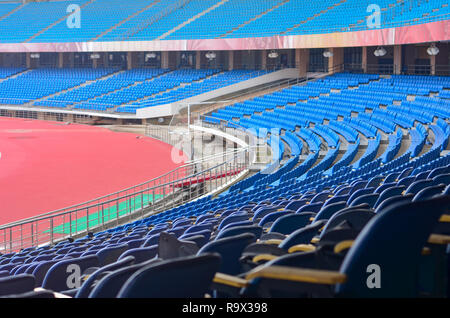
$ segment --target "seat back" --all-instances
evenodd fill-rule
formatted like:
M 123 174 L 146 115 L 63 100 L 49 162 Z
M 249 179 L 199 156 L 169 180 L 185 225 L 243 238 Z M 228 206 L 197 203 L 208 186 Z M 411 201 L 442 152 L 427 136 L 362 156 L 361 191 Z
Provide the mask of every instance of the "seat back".
M 124 243 L 120 244 L 121 245 L 110 247 L 106 247 L 102 249 L 99 250 L 96 254 L 99 260 L 99 264 L 100 266 L 104 266 L 113 263 L 118 259 L 121 254 L 125 252 L 128 248 L 128 244 L 122 244 Z
M 87 278 L 83 283 L 77 292 L 74 298 L 87 298 L 92 289 L 92 286 L 95 281 L 98 280 L 101 275 L 109 271 L 114 271 L 124 267 L 130 266 L 134 264 L 135 260 L 133 256 L 128 256 L 120 259 L 118 261 L 102 267 L 98 269 Z
M 406 194 L 404 195 L 396 195 L 388 198 L 382 201 L 377 207 L 375 211 L 375 213 L 377 213 L 382 210 L 386 208 L 387 206 L 400 202 L 411 202 L 414 196 L 413 194 Z
M 351 228 L 357 231 L 361 230 L 367 223 L 375 214 L 374 212 L 368 209 L 352 209 L 354 210 L 349 210 L 337 213 L 330 218 L 321 233 L 321 237 L 328 231 L 340 225 L 344 221 L 349 224 Z
M 381 192 L 374 206 L 374 208 L 377 208 L 378 205 L 382 203 L 381 202 L 390 197 L 402 194 L 402 193 L 405 189 L 405 186 L 394 186 L 390 187 Z
M 275 221 L 270 229 L 269 233 L 279 233 L 288 235 L 294 231 L 303 227 L 310 223 L 310 217 L 314 217 L 314 213 L 305 212 L 305 213 L 287 215 L 281 217 Z
M 287 250 L 291 247 L 298 244 L 309 244 L 314 236 L 317 235 L 318 231 L 326 224 L 326 220 L 320 220 L 304 227 L 293 232 L 284 239 L 279 245 L 280 248 Z
M 430 186 L 423 189 L 418 192 L 414 197 L 412 201 L 414 201 L 413 202 L 427 199 L 432 197 L 435 195 L 441 194 L 445 188 L 445 184 L 437 184 L 439 185 Z
M 222 239 L 222 238 L 234 236 L 246 233 L 250 233 L 254 235 L 255 235 L 256 239 L 259 239 L 261 235 L 263 230 L 261 226 L 251 225 L 247 225 L 249 226 L 238 226 L 230 228 L 225 229 L 219 232 L 220 233 L 216 236 L 215 240 Z
M 405 193 L 407 194 L 409 193 L 416 194 L 421 190 L 429 186 L 430 186 L 434 185 L 434 181 L 431 179 L 422 179 L 414 182 L 407 188 Z
M 350 206 L 357 206 L 364 203 L 368 204 L 371 208 L 375 205 L 380 195 L 381 194 L 375 193 L 370 193 L 368 194 L 362 195 L 354 200 L 351 204 Z
M 183 256 L 194 255 L 198 252 L 199 248 L 195 243 L 188 241 L 183 241 L 178 239 L 175 235 L 168 233 L 163 232 L 160 234 L 160 238 L 158 246 L 158 257 L 164 260 L 181 257 Z
M 159 259 L 155 259 L 150 261 L 121 268 L 110 272 L 99 280 L 97 284 L 92 289 L 89 294 L 88 298 L 116 298 L 120 290 L 125 282 L 138 270 L 149 264 L 150 264 L 162 261 Z

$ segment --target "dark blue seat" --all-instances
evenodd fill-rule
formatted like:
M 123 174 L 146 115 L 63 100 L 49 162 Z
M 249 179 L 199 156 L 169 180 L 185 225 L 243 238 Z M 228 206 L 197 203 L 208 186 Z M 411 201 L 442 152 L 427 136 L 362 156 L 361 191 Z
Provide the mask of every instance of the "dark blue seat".
M 10 276 L 10 275 L 9 271 L 3 270 L 4 271 L 0 271 L 0 277 L 5 277 Z
M 443 184 L 447 185 L 450 184 L 450 173 L 445 173 L 447 174 L 440 174 L 433 177 L 432 179 L 434 183 L 434 184 L 438 185 L 439 184 Z
M 386 199 L 390 197 L 402 194 L 403 191 L 405 191 L 405 186 L 394 186 L 390 187 L 381 192 L 374 206 L 374 208 L 377 208 L 379 204 L 385 200 Z
M 322 192 L 315 195 L 310 201 L 311 205 L 312 204 L 320 202 L 323 202 L 330 198 L 332 196 L 331 193 L 332 192 L 325 191 L 327 192 Z
M 409 187 L 410 184 L 414 182 L 415 178 L 415 176 L 410 176 L 400 179 L 399 180 L 397 183 L 398 186 L 402 185 L 406 187 L 406 188 Z
M 399 177 L 400 173 L 401 172 L 393 172 L 386 176 L 385 180 L 384 178 L 384 183 L 387 183 L 396 182 L 398 177 Z
M 415 176 L 415 181 L 425 180 L 427 179 L 430 172 L 430 171 L 426 170 L 428 171 L 424 171 L 419 173 Z
M 239 259 L 244 249 L 251 243 L 256 241 L 256 237 L 252 234 L 248 233 L 238 235 L 224 238 L 220 239 L 210 242 L 204 246 L 198 251 L 197 255 L 209 253 L 218 253 L 222 258 L 221 265 L 219 271 L 223 273 L 233 275 L 241 273 L 241 265 Z
M 377 213 L 390 205 L 401 202 L 408 203 L 406 202 L 411 202 L 414 196 L 413 194 L 407 194 L 403 195 L 396 195 L 388 198 L 382 201 L 377 207 L 375 211 Z
M 160 262 L 162 261 L 158 259 L 153 259 L 150 261 L 146 262 L 132 265 L 115 270 L 110 272 L 99 280 L 93 288 L 89 294 L 88 298 L 116 298 L 120 290 L 125 282 L 138 270 L 149 264 Z
M 369 180 L 367 184 L 366 183 L 366 188 L 377 188 L 381 183 L 384 179 L 384 177 L 382 176 L 376 176 L 369 179 Z
M 384 183 L 377 188 L 375 189 L 374 193 L 378 193 L 380 194 L 385 190 L 391 187 L 393 187 L 397 185 L 396 182 L 391 182 L 393 183 Z
M 159 241 L 160 233 L 155 234 L 147 238 L 147 239 L 141 247 L 146 247 L 156 245 L 159 243 Z
M 258 222 L 266 215 L 276 211 L 279 209 L 284 209 L 280 207 L 271 206 L 269 207 L 265 207 L 260 209 L 255 212 L 253 219 L 254 222 Z
M 326 233 L 336 227 L 340 226 L 344 222 L 351 228 L 356 231 L 360 231 L 375 214 L 373 211 L 366 209 L 352 209 L 348 210 L 334 214 L 328 221 L 321 233 L 321 237 Z
M 308 204 L 303 206 L 296 211 L 296 213 L 308 212 L 312 212 L 316 213 L 319 212 L 323 205 L 323 202 L 317 202 L 319 203 Z
M 436 176 L 443 174 L 446 174 L 448 169 L 447 167 L 439 167 L 434 169 L 427 175 L 427 179 L 432 179 Z
M 367 188 L 359 189 L 353 193 L 347 201 L 347 205 L 349 205 L 350 206 L 355 199 L 363 195 L 368 194 L 374 193 L 375 189 L 374 187 L 369 187 Z
M 350 206 L 352 207 L 360 205 L 364 203 L 368 204 L 371 208 L 374 207 L 377 201 L 380 196 L 380 194 L 376 193 L 371 193 L 363 195 L 362 195 L 354 200 Z
M 243 221 L 233 222 L 228 224 L 220 229 L 221 231 L 227 229 L 234 227 L 241 226 L 247 226 L 254 225 L 253 221 L 249 220 L 245 220 Z
M 409 203 L 400 203 L 390 206 L 376 215 L 367 225 L 363 232 L 359 235 L 349 251 L 339 271 L 347 275 L 347 282 L 337 285 L 336 293 L 342 296 L 349 297 L 417 297 L 419 293 L 418 287 L 418 269 L 421 257 L 421 252 L 440 216 L 450 208 L 450 197 L 442 197 L 435 199 Z M 367 288 L 367 271 L 370 264 L 376 264 L 384 274 L 380 276 L 382 288 Z
M 405 193 L 407 194 L 409 193 L 416 194 L 421 190 L 427 187 L 434 185 L 434 181 L 431 179 L 423 179 L 414 182 L 407 188 Z
M 422 290 L 419 286 L 420 275 L 425 274 L 420 270 L 423 258 L 422 251 L 428 240 L 441 215 L 448 212 L 450 208 L 450 196 L 440 196 L 429 200 L 391 205 L 377 214 L 368 222 L 346 254 L 339 269 L 339 273 L 345 276 L 345 281 L 335 285 L 334 290 L 326 285 L 320 285 L 312 280 L 306 272 L 301 271 L 302 277 L 297 275 L 295 281 L 289 278 L 298 270 L 288 266 L 290 276 L 283 276 L 282 267 L 271 270 L 270 262 L 247 275 L 249 283 L 243 292 L 252 291 L 255 297 L 270 297 L 284 291 L 290 297 L 306 296 L 311 297 L 376 298 L 418 298 Z M 368 288 L 369 277 L 377 270 L 381 271 L 378 276 L 381 288 Z M 272 280 L 267 274 L 272 272 L 281 274 Z M 444 273 L 432 282 L 443 283 Z M 441 293 L 436 293 L 437 298 L 446 296 Z M 439 291 L 442 286 L 430 286 Z
M 121 268 L 129 266 L 134 264 L 135 259 L 131 256 L 128 256 L 121 258 L 118 261 L 99 268 L 88 277 L 83 283 L 76 293 L 75 298 L 87 298 L 92 289 L 94 282 L 107 272 L 114 271 Z
M 31 267 L 26 270 L 26 273 L 32 273 L 35 278 L 36 287 L 40 287 L 41 286 L 48 271 L 53 265 L 61 261 L 62 260 L 49 260 L 51 261 L 47 261 L 36 263 L 36 266 L 29 266 Z
M 414 201 L 413 202 L 427 199 L 432 197 L 435 195 L 441 194 L 445 188 L 445 184 L 437 184 L 439 185 L 430 186 L 423 189 L 418 192 L 414 197 L 412 201 Z
M 204 245 L 208 242 L 209 242 L 211 235 L 211 231 L 207 230 L 202 230 L 204 231 L 200 231 L 186 234 L 182 235 L 179 239 L 181 240 L 192 241 L 191 238 L 194 237 L 198 237 L 195 239 L 195 243 L 196 243 L 198 247 L 202 247 Z M 198 238 L 200 236 L 203 238 Z
M 238 215 L 236 216 L 229 216 L 222 220 L 218 227 L 219 230 L 223 228 L 227 225 L 231 223 L 234 223 L 242 221 L 248 221 L 249 219 L 248 215 Z
M 159 241 L 157 254 L 159 258 L 164 260 L 169 259 L 192 255 L 196 254 L 198 252 L 199 248 L 194 242 L 181 240 L 177 238 L 174 234 L 162 232 L 160 236 L 160 241 Z
M 46 274 L 42 284 L 43 288 L 52 290 L 57 292 L 71 289 L 76 288 L 76 285 L 80 282 L 74 282 L 73 286 L 69 286 L 67 281 L 70 275 L 71 275 L 79 270 L 79 274 L 83 274 L 85 270 L 91 267 L 98 267 L 100 263 L 98 257 L 94 255 L 73 259 L 61 260 L 55 264 L 50 268 Z
M 135 239 L 127 242 L 128 247 L 129 249 L 133 248 L 137 248 L 144 244 L 147 239 L 148 238 L 142 238 L 138 239 Z
M 346 194 L 348 195 L 336 195 L 324 202 L 324 205 L 321 207 L 324 207 L 330 204 L 338 202 L 343 202 L 341 201 L 347 202 L 350 197 L 350 195 Z
M 206 230 L 212 231 L 212 230 L 214 227 L 214 225 L 210 223 L 201 223 L 203 224 L 194 225 L 189 228 L 185 231 L 183 235 L 185 235 L 187 234 L 201 231 Z
M 309 244 L 314 236 L 315 236 L 322 227 L 326 224 L 326 220 L 320 220 L 295 231 L 290 234 L 280 243 L 278 247 L 287 250 L 291 247 L 295 245 L 302 244 Z
M 267 224 L 269 224 L 273 222 L 279 218 L 280 217 L 295 213 L 292 211 L 276 211 L 278 212 L 273 212 L 265 216 L 259 221 L 258 225 L 262 227 L 263 227 Z
M 204 254 L 193 256 L 164 261 L 153 264 L 149 264 L 135 272 L 123 285 L 118 294 L 118 298 L 202 298 L 210 289 L 214 277 L 220 266 L 221 259 L 219 255 L 215 254 Z
M 347 202 L 338 202 L 331 204 L 324 207 L 317 213 L 312 222 L 313 223 L 320 220 L 327 219 L 333 215 L 333 214 L 347 206 Z
M 296 200 L 292 201 L 288 204 L 285 206 L 285 210 L 290 210 L 295 211 L 297 210 L 308 202 L 308 200 Z
M 177 236 L 178 237 L 182 235 L 190 226 L 191 225 L 185 225 L 187 226 L 182 226 L 174 228 L 171 229 L 166 231 L 167 233 L 171 233 Z

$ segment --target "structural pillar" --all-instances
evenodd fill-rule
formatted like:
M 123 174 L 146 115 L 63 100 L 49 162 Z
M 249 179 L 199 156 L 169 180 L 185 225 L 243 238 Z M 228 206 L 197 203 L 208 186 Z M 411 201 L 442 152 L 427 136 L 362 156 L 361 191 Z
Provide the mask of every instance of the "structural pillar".
M 72 69 L 74 66 L 74 62 L 75 56 L 74 52 L 70 52 L 72 53 L 69 53 L 69 65 Z
M 402 61 L 402 49 L 401 45 L 395 45 L 394 48 L 394 74 L 399 74 L 401 73 Z
M 344 49 L 342 48 L 332 48 L 328 50 L 332 53 L 332 56 L 328 58 L 328 70 L 330 74 L 332 74 L 336 72 L 340 72 L 343 68 L 344 58 Z
M 195 66 L 197 70 L 200 69 L 201 69 L 201 51 L 196 51 L 196 62 Z
M 307 74 L 309 66 L 309 49 L 296 49 L 295 52 L 295 63 L 296 67 L 299 71 L 299 77 L 307 77 Z
M 63 58 L 63 54 L 64 53 L 60 52 L 58 54 L 58 68 L 63 68 L 63 64 L 64 62 Z
M 30 54 L 32 53 L 26 53 L 26 66 L 27 68 L 31 68 L 31 59 Z

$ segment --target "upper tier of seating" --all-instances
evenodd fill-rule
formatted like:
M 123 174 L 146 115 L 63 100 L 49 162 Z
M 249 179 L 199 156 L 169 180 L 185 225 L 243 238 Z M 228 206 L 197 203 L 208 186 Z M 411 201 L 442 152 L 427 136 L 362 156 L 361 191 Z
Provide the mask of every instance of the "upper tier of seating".
M 354 31 L 369 28 L 366 18 L 372 13 L 366 10 L 373 3 L 369 0 L 325 0 L 318 2 L 299 0 L 265 0 L 252 3 L 246 0 L 138 0 L 134 1 L 112 0 L 64 0 L 60 1 L 30 2 L 19 7 L 20 3 L 0 3 L 0 23 L 1 43 L 40 42 L 65 42 L 163 40 L 245 37 L 254 37 Z M 383 12 L 381 22 L 381 28 L 405 26 L 449 19 L 450 9 L 445 0 L 423 1 L 408 0 L 403 2 L 392 0 L 381 0 L 376 3 Z M 73 23 L 77 17 L 68 9 L 71 4 L 81 7 L 80 24 Z

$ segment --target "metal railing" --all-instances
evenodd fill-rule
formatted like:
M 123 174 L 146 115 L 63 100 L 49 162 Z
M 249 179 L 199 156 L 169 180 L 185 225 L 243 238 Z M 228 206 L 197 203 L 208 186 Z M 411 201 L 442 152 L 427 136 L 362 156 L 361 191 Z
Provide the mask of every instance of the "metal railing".
M 241 147 L 235 149 L 193 160 L 161 176 L 135 186 L 92 200 L 83 203 L 30 218 L 0 226 L 0 252 L 6 253 L 50 243 L 69 237 L 84 235 L 92 231 L 104 230 L 134 219 L 142 219 L 149 215 L 172 208 L 226 187 L 250 167 L 249 148 Z M 147 131 L 152 138 L 158 138 L 149 127 Z M 165 138 L 165 133 L 160 133 L 161 140 L 172 141 Z

